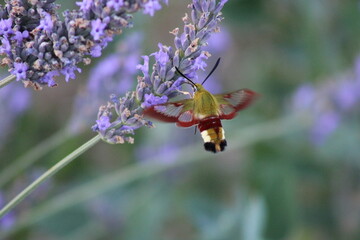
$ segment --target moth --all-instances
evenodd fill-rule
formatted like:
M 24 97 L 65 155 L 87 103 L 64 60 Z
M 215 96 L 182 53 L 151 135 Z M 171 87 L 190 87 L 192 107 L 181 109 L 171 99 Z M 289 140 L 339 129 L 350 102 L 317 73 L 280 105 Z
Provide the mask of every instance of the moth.
M 215 70 L 219 64 L 221 58 L 219 58 L 213 68 L 201 84 L 195 83 L 181 72 L 175 67 L 178 73 L 187 80 L 190 85 L 195 89 L 192 98 L 150 106 L 143 111 L 144 115 L 164 122 L 173 122 L 179 127 L 190 127 L 196 125 L 199 130 L 204 141 L 204 146 L 205 150 L 215 153 L 223 151 L 227 145 L 224 130 L 220 121 L 232 119 L 236 116 L 237 112 L 244 109 L 250 105 L 257 96 L 258 94 L 251 90 L 247 89 L 242 89 L 227 93 L 213 95 L 202 86 Z

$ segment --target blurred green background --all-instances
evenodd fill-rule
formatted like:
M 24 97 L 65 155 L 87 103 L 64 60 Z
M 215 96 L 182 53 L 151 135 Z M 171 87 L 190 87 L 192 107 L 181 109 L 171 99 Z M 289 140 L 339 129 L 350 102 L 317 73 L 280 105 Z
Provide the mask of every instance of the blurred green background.
M 15 211 L 15 224 L 5 231 L 13 231 L 5 239 L 90 239 L 205 240 L 284 240 L 360 239 L 360 196 L 359 103 L 355 104 L 351 111 L 340 112 L 341 122 L 321 144 L 316 144 L 309 139 L 311 126 L 295 119 L 287 125 L 277 121 L 290 118 L 299 112 L 291 104 L 293 93 L 304 83 L 313 83 L 316 89 L 322 89 L 345 72 L 353 72 L 356 59 L 360 51 L 360 3 L 356 0 L 230 0 L 223 9 L 224 20 L 221 27 L 228 35 L 228 42 L 218 51 L 213 51 L 209 66 L 219 57 L 223 59 L 214 79 L 225 92 L 247 87 L 261 94 L 257 102 L 234 119 L 223 123 L 228 141 L 227 151 L 215 155 L 204 151 L 201 136 L 193 134 L 193 129 L 180 129 L 171 124 L 157 123 L 154 129 L 141 129 L 136 132 L 134 144 L 112 145 L 101 142 L 54 176 L 51 182 L 44 185 L 44 190 L 31 196 L 40 195 L 36 200 L 27 199 Z M 2 172 L 22 155 L 65 127 L 73 112 L 72 106 L 78 93 L 87 83 L 90 69 L 115 50 L 126 34 L 134 31 L 143 33 L 142 56 L 157 51 L 157 42 L 173 46 L 171 30 L 182 25 L 181 19 L 188 10 L 185 6 L 190 2 L 170 0 L 153 18 L 137 13 L 134 17 L 134 28 L 125 31 L 106 49 L 101 58 L 96 59 L 68 84 L 61 80 L 58 88 L 46 88 L 37 92 L 27 89 L 32 93 L 30 109 L 12 121 L 11 128 L 2 139 L 0 150 L 0 165 Z M 7 201 L 32 181 L 27 176 L 33 172 L 43 172 L 94 135 L 89 124 L 85 131 L 67 138 L 65 142 L 48 153 L 24 171 L 20 171 L 11 181 L 0 188 Z M 150 174 L 146 169 L 133 173 L 129 169 L 150 162 L 170 165 L 180 161 L 189 162 Z M 62 10 L 75 8 L 74 1 L 58 1 Z M 318 97 L 325 101 L 331 93 Z M 110 176 L 118 176 L 113 179 L 103 180 Z M 6 68 L 1 71 L 6 77 Z

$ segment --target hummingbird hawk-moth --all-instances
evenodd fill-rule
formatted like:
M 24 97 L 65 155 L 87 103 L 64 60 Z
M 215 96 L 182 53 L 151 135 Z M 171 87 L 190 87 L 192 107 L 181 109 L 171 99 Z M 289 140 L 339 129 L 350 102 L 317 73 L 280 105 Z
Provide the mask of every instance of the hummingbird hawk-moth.
M 195 83 L 176 68 L 177 72 L 183 77 L 188 80 L 195 90 L 192 98 L 161 104 L 154 105 L 144 110 L 144 115 L 165 122 L 174 122 L 179 127 L 190 127 L 196 125 L 199 130 L 204 141 L 204 146 L 205 150 L 216 153 L 224 150 L 227 145 L 223 128 L 222 127 L 221 120 L 228 120 L 233 118 L 236 116 L 237 112 L 247 107 L 255 99 L 258 94 L 251 90 L 247 89 L 243 89 L 223 94 L 211 94 L 202 86 L 215 70 L 220 62 L 220 58 L 219 58 L 211 71 L 201 84 Z

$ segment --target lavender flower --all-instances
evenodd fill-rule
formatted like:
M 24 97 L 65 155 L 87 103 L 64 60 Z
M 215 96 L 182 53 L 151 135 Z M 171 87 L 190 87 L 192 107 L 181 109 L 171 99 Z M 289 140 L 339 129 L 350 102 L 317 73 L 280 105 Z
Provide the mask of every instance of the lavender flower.
M 312 117 L 312 125 L 310 129 L 310 138 L 313 143 L 317 145 L 323 144 L 326 140 L 340 125 L 343 118 L 352 111 L 358 108 L 360 101 L 360 73 L 358 70 L 360 65 L 360 61 L 356 61 L 353 72 L 348 72 L 342 75 L 338 76 L 315 87 L 308 83 L 299 87 L 293 95 L 292 105 L 291 107 L 293 111 L 305 113 Z
M 125 97 L 118 98 L 112 95 L 108 104 L 100 107 L 97 120 L 99 120 L 104 116 L 109 117 L 110 121 L 109 127 L 105 131 L 97 123 L 91 128 L 100 134 L 103 140 L 109 143 L 121 143 L 134 141 L 131 135 L 133 135 L 135 130 L 143 126 L 153 127 L 152 123 L 141 116 L 143 108 L 165 101 L 181 94 L 180 89 L 185 80 L 177 73 L 175 67 L 177 67 L 185 74 L 192 78 L 196 75 L 196 71 L 203 66 L 210 53 L 201 50 L 212 33 L 219 31 L 218 23 L 223 19 L 220 12 L 226 1 L 226 0 L 217 1 L 213 0 L 193 0 L 189 7 L 191 10 L 191 18 L 186 14 L 183 19 L 184 25 L 184 30 L 181 34 L 178 28 L 174 29 L 171 33 L 175 36 L 174 40 L 175 48 L 159 44 L 159 51 L 148 56 L 143 56 L 144 64 L 138 66 L 144 75 L 138 77 L 138 83 L 135 91 L 126 93 Z M 150 75 L 149 66 L 149 62 L 150 56 L 154 58 L 155 62 L 152 68 L 152 72 Z
M 43 84 L 52 87 L 57 85 L 53 77 L 61 73 L 66 76 L 66 81 L 75 78 L 75 71 L 81 72 L 77 65 L 82 62 L 88 65 L 91 61 L 89 57 L 100 57 L 102 49 L 106 47 L 108 42 L 112 41 L 114 34 L 120 34 L 123 28 L 131 26 L 131 13 L 143 9 L 145 13 L 152 15 L 161 8 L 159 0 L 84 0 L 77 3 L 79 10 L 67 11 L 63 12 L 64 20 L 61 20 L 56 11 L 59 6 L 52 0 L 6 0 L 5 6 L 0 6 L 0 54 L 4 56 L 0 63 L 9 67 L 10 72 L 17 75 L 17 80 L 22 80 L 26 86 L 31 86 L 39 90 Z M 27 63 L 26 73 L 16 74 L 19 68 Z M 167 0 L 161 1 L 167 3 Z

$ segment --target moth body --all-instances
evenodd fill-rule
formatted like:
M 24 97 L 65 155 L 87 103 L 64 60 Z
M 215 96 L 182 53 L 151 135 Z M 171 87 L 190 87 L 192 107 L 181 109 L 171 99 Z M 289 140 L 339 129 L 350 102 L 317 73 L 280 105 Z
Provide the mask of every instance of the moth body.
M 227 143 L 225 139 L 225 135 L 224 130 L 222 126 L 220 118 L 216 117 L 210 117 L 200 121 L 198 125 L 198 128 L 204 141 L 204 146 L 205 150 L 210 151 L 215 153 L 217 152 L 224 151 L 224 150 L 227 145 Z

